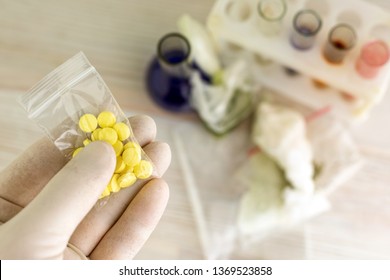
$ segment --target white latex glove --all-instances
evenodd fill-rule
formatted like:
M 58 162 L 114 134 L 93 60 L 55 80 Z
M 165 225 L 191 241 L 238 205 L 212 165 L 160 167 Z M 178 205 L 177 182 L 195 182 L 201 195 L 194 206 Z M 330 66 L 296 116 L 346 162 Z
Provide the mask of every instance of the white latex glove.
M 95 142 L 90 144 L 72 160 L 63 167 L 65 163 L 64 158 L 49 140 L 45 138 L 34 145 L 0 174 L 0 220 L 5 223 L 0 226 L 0 259 L 126 259 L 134 257 L 151 233 L 158 222 L 165 208 L 169 194 L 168 187 L 162 179 L 153 179 L 149 181 L 142 181 L 111 196 L 106 205 L 99 205 L 98 198 L 108 183 L 115 167 L 116 158 L 112 147 L 104 142 Z M 154 162 L 160 174 L 164 173 L 170 162 L 170 153 L 169 146 L 163 143 L 153 142 L 155 134 L 155 123 L 148 117 L 135 117 L 130 120 L 135 135 L 145 151 Z

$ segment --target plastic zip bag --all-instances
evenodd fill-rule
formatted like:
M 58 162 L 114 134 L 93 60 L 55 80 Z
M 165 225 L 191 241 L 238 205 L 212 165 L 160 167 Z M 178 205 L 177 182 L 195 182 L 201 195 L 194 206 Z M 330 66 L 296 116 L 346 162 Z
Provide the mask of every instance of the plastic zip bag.
M 111 112 L 115 117 L 115 123 L 124 123 L 129 129 L 126 139 L 121 140 L 123 146 L 131 142 L 128 146 L 136 147 L 138 166 L 123 166 L 123 161 L 119 163 L 123 150 L 114 148 L 117 154 L 117 166 L 112 179 L 101 197 L 105 197 L 111 193 L 119 191 L 118 179 L 123 175 L 124 169 L 129 173 L 142 170 L 141 162 L 149 168 L 149 176 L 158 176 L 152 163 L 135 138 L 128 120 L 116 101 L 111 92 L 99 74 L 81 51 L 51 72 L 24 95 L 20 98 L 20 102 L 27 112 L 29 118 L 35 121 L 44 131 L 54 144 L 69 161 L 77 148 L 82 148 L 91 141 L 100 140 L 98 136 L 94 137 L 93 132 L 84 132 L 79 125 L 79 119 L 86 114 L 91 114 L 97 118 L 101 112 Z M 135 176 L 134 180 L 141 179 L 146 179 L 145 172 L 143 176 Z M 98 124 L 94 131 L 100 128 Z
M 228 132 L 239 124 L 248 117 L 252 113 L 256 99 L 255 93 L 259 88 L 251 77 L 251 73 L 248 70 L 249 65 L 243 60 L 238 60 L 226 67 L 220 76 L 221 81 L 217 84 L 209 85 L 203 82 L 199 74 L 195 72 L 191 78 L 191 83 L 193 87 L 192 100 L 191 98 L 192 105 L 197 111 L 200 117 L 209 129 L 217 135 L 222 135 Z

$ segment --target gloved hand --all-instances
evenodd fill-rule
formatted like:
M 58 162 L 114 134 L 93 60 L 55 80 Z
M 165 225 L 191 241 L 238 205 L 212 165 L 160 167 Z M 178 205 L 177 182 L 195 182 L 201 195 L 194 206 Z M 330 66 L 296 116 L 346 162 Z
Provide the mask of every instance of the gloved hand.
M 106 204 L 102 206 L 98 198 L 108 183 L 115 167 L 116 158 L 112 147 L 104 142 L 93 142 L 68 163 L 49 139 L 44 138 L 32 146 L 8 167 L 0 173 L 0 221 L 4 224 L 0 225 L 0 259 L 129 259 L 134 257 L 156 226 L 166 206 L 169 195 L 168 185 L 161 179 L 140 180 L 134 185 L 110 196 Z M 168 144 L 154 141 L 157 127 L 152 119 L 144 116 L 137 116 L 129 119 L 135 136 L 157 168 L 160 175 L 164 174 L 170 163 L 171 155 Z

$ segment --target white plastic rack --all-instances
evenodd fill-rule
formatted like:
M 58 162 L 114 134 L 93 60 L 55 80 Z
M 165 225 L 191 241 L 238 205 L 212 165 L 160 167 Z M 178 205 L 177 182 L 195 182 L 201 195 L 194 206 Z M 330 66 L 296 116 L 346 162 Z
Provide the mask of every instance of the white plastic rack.
M 277 35 L 269 36 L 263 34 L 260 27 L 260 20 L 257 7 L 260 0 L 217 0 L 209 16 L 207 25 L 222 48 L 231 52 L 243 50 L 251 52 L 257 56 L 271 60 L 274 63 L 257 63 L 258 79 L 265 86 L 284 94 L 313 109 L 319 109 L 330 105 L 339 118 L 353 121 L 365 119 L 374 105 L 381 101 L 388 88 L 390 76 L 390 63 L 384 66 L 377 77 L 373 79 L 362 78 L 355 69 L 355 64 L 363 45 L 373 40 L 380 39 L 390 45 L 390 13 L 368 2 L 359 0 L 285 0 L 287 8 L 286 14 L 282 21 L 282 29 Z M 322 18 L 322 27 L 316 38 L 315 45 L 309 50 L 302 51 L 293 47 L 290 42 L 293 25 L 293 16 L 302 9 L 314 9 Z M 327 62 L 323 55 L 323 50 L 331 28 L 339 23 L 346 23 L 354 28 L 358 37 L 357 43 L 347 56 L 341 65 L 335 65 Z M 293 69 L 302 75 L 294 76 L 286 74 L 285 67 Z M 314 81 L 319 81 L 328 86 L 324 89 L 315 85 Z

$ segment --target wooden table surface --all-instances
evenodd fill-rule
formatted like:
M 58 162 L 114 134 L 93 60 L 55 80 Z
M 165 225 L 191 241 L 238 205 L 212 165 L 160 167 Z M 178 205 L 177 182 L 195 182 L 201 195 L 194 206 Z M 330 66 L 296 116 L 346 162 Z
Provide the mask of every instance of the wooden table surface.
M 158 139 L 172 142 L 170 131 L 172 124 L 197 121 L 194 115 L 177 115 L 163 111 L 151 102 L 144 88 L 144 76 L 148 63 L 155 52 L 157 40 L 166 33 L 177 30 L 176 21 L 181 14 L 187 13 L 204 22 L 214 0 L 187 1 L 171 0 L 140 1 L 134 0 L 70 0 L 64 1 L 0 0 L 0 170 L 43 134 L 30 123 L 15 100 L 17 96 L 26 91 L 54 68 L 79 51 L 83 51 L 105 80 L 124 111 L 150 114 L 156 118 L 159 128 Z M 362 170 L 330 197 L 333 209 L 286 233 L 276 235 L 264 241 L 250 252 L 237 252 L 233 258 L 301 259 L 390 259 L 390 132 L 385 124 L 390 116 L 390 99 L 388 94 L 385 100 L 376 108 L 370 120 L 355 129 L 355 137 L 366 160 Z M 142 259 L 204 259 L 191 206 L 184 186 L 185 182 L 173 148 L 173 162 L 166 176 L 171 188 L 171 198 L 166 212 L 161 222 L 137 258 Z M 377 0 L 371 1 L 390 9 L 390 1 Z

